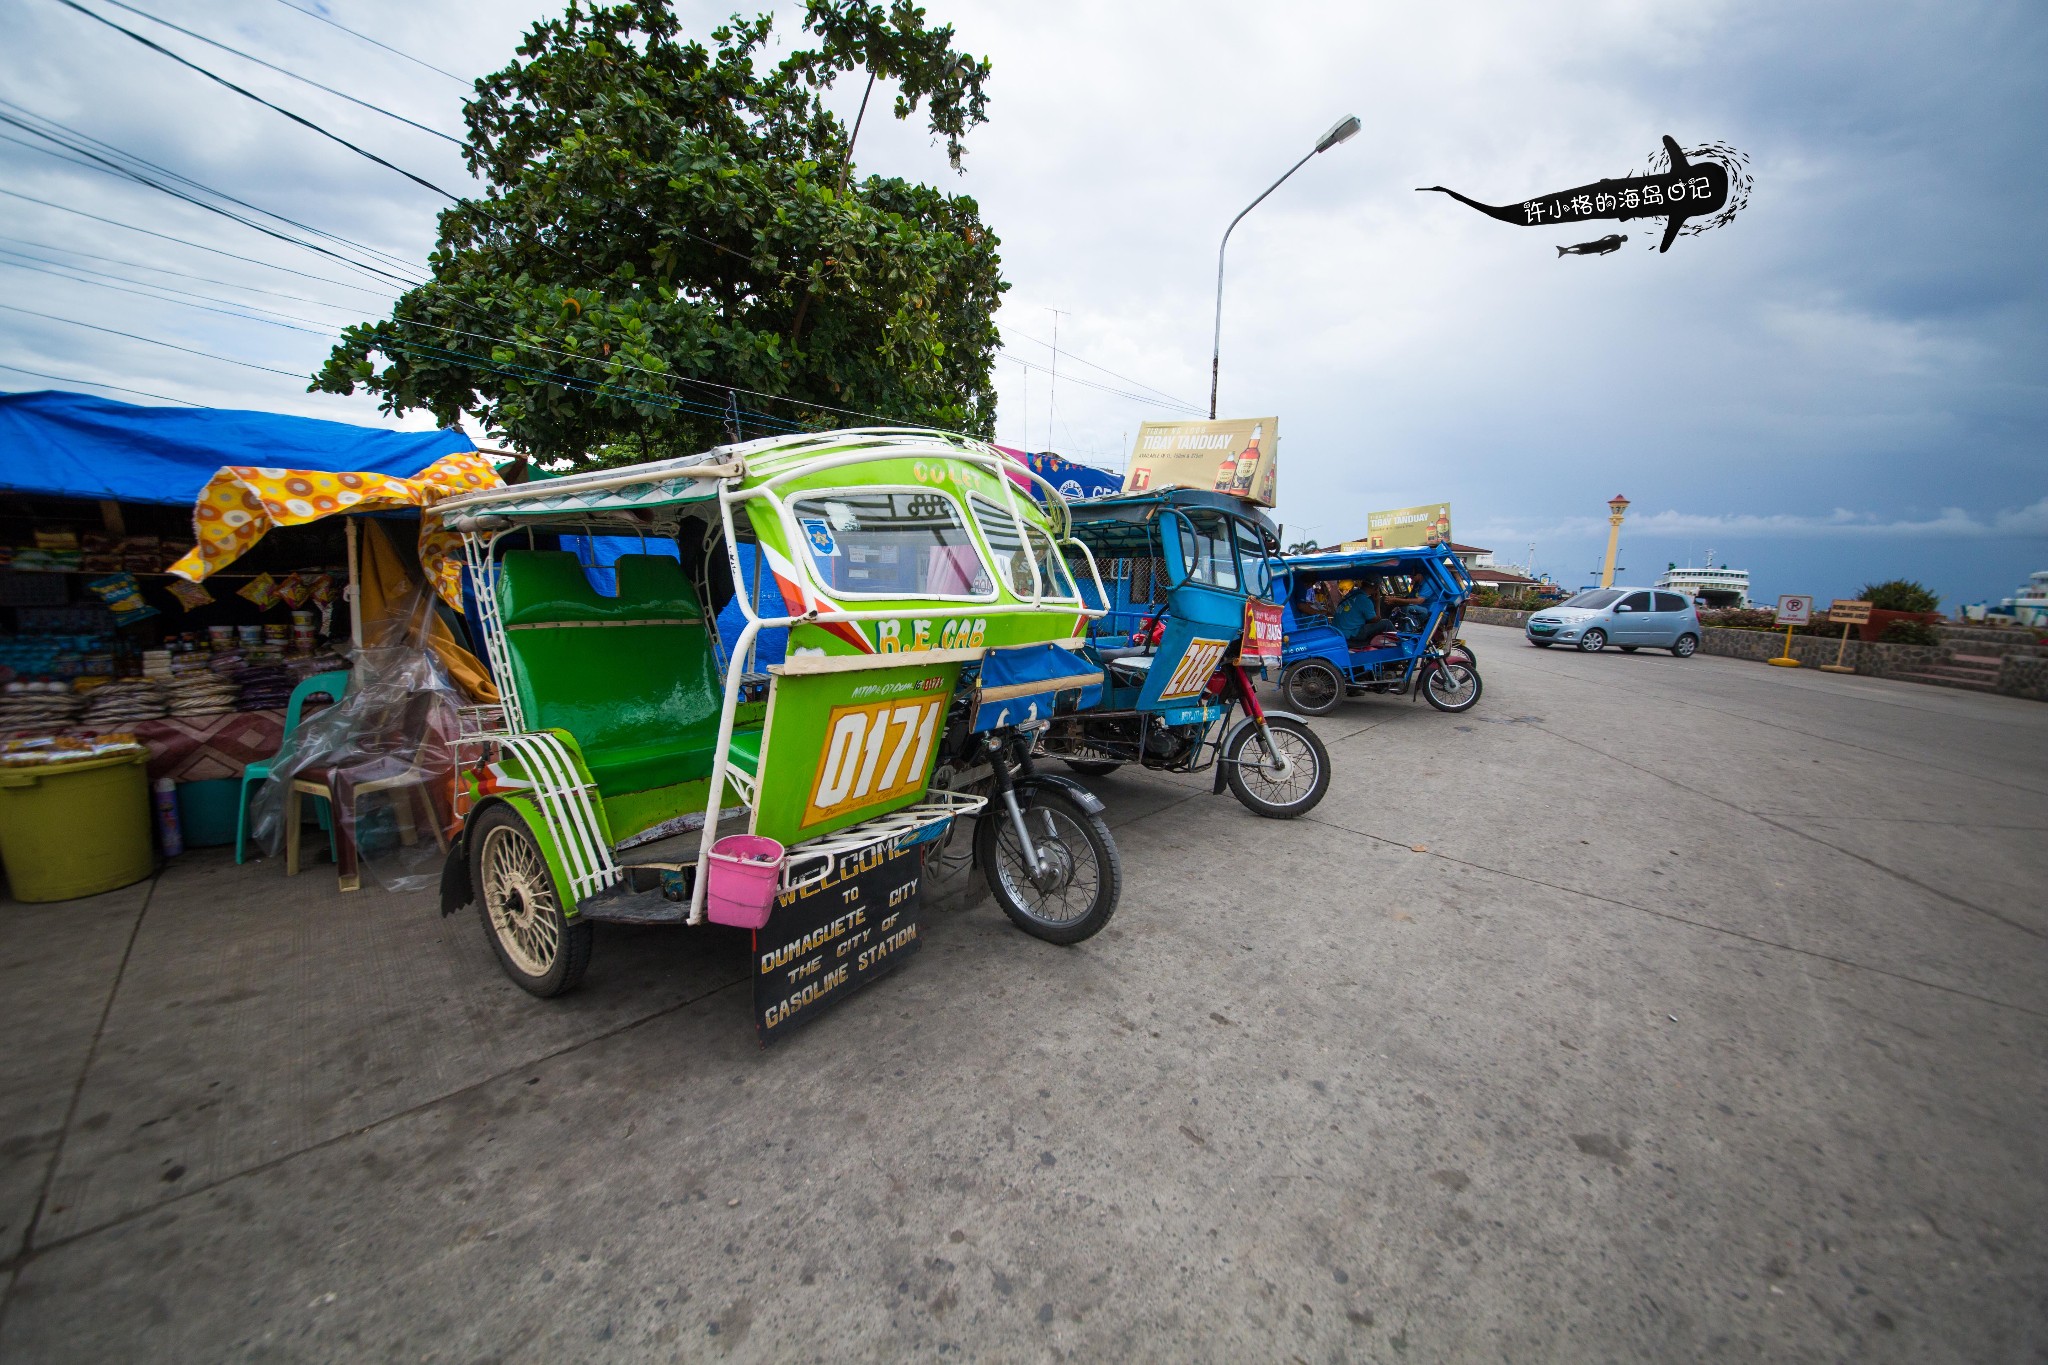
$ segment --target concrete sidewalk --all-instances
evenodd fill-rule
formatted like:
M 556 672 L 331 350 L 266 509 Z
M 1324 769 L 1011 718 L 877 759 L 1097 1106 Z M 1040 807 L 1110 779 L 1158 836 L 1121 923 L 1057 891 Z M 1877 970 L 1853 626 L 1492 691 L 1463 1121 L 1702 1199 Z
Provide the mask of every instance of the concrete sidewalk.
M 532 1001 L 500 975 L 473 914 L 441 920 L 430 896 L 338 895 L 331 874 L 191 854 L 150 884 L 65 906 L 0 906 L 14 930 L 1 950 L 0 1222 L 9 1259 L 0 1360 L 836 1358 L 1519 1359 L 2033 1359 L 2048 1349 L 2048 969 L 2048 709 L 2034 703 L 1707 658 L 1539 653 L 1506 629 L 1473 627 L 1486 696 L 1462 717 L 1392 698 L 1356 701 L 1319 722 L 1337 771 L 1323 807 L 1301 822 L 1259 821 L 1199 778 L 1124 771 L 1089 783 L 1108 801 L 1125 863 L 1125 901 L 1108 932 L 1067 951 L 1019 935 L 986 900 L 947 893 L 917 959 L 768 1053 L 753 1043 L 743 934 L 602 927 L 585 986 L 560 1002 Z

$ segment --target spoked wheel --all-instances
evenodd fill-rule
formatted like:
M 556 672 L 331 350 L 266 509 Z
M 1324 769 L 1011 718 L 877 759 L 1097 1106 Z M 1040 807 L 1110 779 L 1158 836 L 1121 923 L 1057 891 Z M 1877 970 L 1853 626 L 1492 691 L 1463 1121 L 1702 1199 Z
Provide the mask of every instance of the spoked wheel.
M 1294 664 L 1283 677 L 1281 690 L 1289 708 L 1310 715 L 1322 715 L 1333 711 L 1346 692 L 1343 681 L 1333 667 L 1323 660 L 1307 659 Z
M 1476 670 L 1476 657 L 1470 647 L 1461 641 L 1456 641 L 1445 652 L 1446 660 L 1462 663 Z
M 1579 641 L 1579 649 L 1583 652 L 1599 652 L 1604 649 L 1607 642 L 1607 636 L 1603 630 L 1595 628 L 1586 631 Z
M 1102 817 L 1083 808 L 1072 794 L 1055 786 L 1039 786 L 1019 794 L 1024 820 L 1041 862 L 1035 878 L 1028 866 L 1011 816 L 1000 798 L 993 796 L 976 821 L 976 854 L 992 892 L 1008 917 L 1024 932 L 1054 944 L 1071 945 L 1092 937 L 1110 921 L 1120 896 L 1120 860 L 1112 835 Z
M 1269 716 L 1267 723 L 1276 749 L 1289 760 L 1290 770 L 1284 777 L 1267 766 L 1271 757 L 1256 726 L 1246 725 L 1229 742 L 1224 757 L 1227 781 L 1234 795 L 1253 813 L 1277 820 L 1297 817 L 1316 807 L 1326 792 L 1330 774 L 1328 754 L 1321 740 L 1304 722 L 1287 717 Z
M 520 987 L 539 997 L 553 997 L 572 989 L 586 971 L 592 948 L 592 925 L 586 921 L 568 922 L 562 914 L 560 897 L 543 853 L 524 820 L 512 809 L 499 805 L 485 812 L 471 832 L 472 884 L 476 889 L 481 918 L 503 969 Z
M 1482 684 L 1478 671 L 1467 664 L 1447 658 L 1426 670 L 1423 691 L 1424 698 L 1436 709 L 1446 712 L 1460 712 L 1470 709 L 1480 699 Z

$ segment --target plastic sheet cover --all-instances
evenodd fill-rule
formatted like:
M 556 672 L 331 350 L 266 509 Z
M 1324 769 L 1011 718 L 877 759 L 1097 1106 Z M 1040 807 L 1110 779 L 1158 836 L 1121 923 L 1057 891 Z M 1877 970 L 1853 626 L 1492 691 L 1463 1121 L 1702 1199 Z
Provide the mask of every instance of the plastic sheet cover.
M 365 592 L 364 647 L 356 651 L 347 691 L 336 704 L 305 719 L 283 747 L 251 805 L 251 830 L 259 844 L 273 856 L 282 853 L 295 795 L 300 817 L 301 875 L 326 872 L 330 840 L 345 888 L 364 875 L 388 891 L 421 892 L 438 884 L 445 841 L 454 834 L 454 795 L 466 698 L 430 645 L 439 626 L 434 595 L 416 580 L 385 574 Z M 323 801 L 331 833 L 310 823 Z

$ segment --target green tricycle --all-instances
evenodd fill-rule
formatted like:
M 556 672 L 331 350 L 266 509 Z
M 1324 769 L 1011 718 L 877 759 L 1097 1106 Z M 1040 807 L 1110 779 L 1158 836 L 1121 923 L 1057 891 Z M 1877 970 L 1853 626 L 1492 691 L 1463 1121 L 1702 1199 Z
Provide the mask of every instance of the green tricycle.
M 1066 506 L 1055 489 L 985 443 L 930 430 L 862 429 L 745 442 L 685 457 L 456 495 L 431 511 L 462 538 L 484 644 L 503 696 L 503 724 L 472 728 L 460 741 L 454 806 L 460 825 L 441 878 L 444 914 L 474 900 L 503 969 L 529 993 L 551 997 L 574 987 L 591 959 L 593 922 L 735 924 L 755 929 L 763 1034 L 914 939 L 919 877 L 962 816 L 977 816 L 971 850 L 1004 912 L 1026 932 L 1061 945 L 1088 939 L 1111 919 L 1121 888 L 1118 855 L 1099 802 L 1079 783 L 1031 768 L 1032 743 L 1055 715 L 1094 703 L 1103 677 L 1078 651 L 1091 616 L 1068 561 L 1095 576 L 1092 557 L 1069 538 Z M 570 540 L 639 536 L 645 551 L 617 558 L 614 594 L 598 592 Z M 764 632 L 782 644 L 781 662 L 761 662 Z

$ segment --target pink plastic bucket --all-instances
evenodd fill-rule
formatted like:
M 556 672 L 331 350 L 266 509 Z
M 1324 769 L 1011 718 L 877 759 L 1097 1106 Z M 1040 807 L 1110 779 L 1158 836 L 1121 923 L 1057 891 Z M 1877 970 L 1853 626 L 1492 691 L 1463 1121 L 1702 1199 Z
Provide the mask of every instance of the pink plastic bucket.
M 779 841 L 754 835 L 732 835 L 717 840 L 708 856 L 707 915 L 713 923 L 756 930 L 766 924 L 779 889 L 786 853 Z

